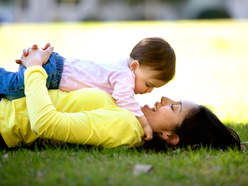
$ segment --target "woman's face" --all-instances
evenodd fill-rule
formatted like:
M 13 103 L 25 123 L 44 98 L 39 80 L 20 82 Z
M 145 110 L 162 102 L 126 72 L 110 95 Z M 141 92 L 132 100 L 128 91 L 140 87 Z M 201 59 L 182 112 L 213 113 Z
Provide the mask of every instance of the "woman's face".
M 194 103 L 190 101 L 174 101 L 166 97 L 162 97 L 160 102 L 156 102 L 153 109 L 146 105 L 142 108 L 142 111 L 147 119 L 152 129 L 154 134 L 159 136 L 168 142 L 167 140 L 170 139 L 174 139 L 175 135 L 177 136 L 175 132 L 176 128 L 180 126 L 186 117 L 190 110 L 198 106 Z M 175 144 L 169 143 L 170 144 L 174 145 Z M 178 141 L 173 141 L 176 142 L 180 142 Z

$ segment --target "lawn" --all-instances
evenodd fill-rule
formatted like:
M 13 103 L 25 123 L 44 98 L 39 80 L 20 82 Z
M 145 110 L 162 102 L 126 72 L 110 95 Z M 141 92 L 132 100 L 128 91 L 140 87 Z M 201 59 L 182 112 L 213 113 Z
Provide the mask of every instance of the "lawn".
M 90 148 L 78 146 L 47 147 L 37 148 L 35 145 L 32 149 L 28 148 L 6 151 L 0 151 L 0 186 L 11 185 L 31 185 L 96 185 L 115 185 L 123 186 L 130 185 L 140 186 L 187 185 L 205 185 L 246 186 L 248 182 L 248 150 L 239 151 L 235 150 L 229 150 L 225 151 L 202 148 L 198 150 L 193 150 L 189 149 L 185 150 L 179 149 L 172 151 L 172 150 L 165 153 L 146 152 L 143 150 L 139 151 L 136 149 L 120 148 L 110 149 Z M 242 138 L 247 140 L 248 133 L 247 126 L 235 125 L 234 129 L 239 133 Z M 152 166 L 151 172 L 140 172 L 136 173 L 134 168 L 138 164 Z
M 55 47 L 55 51 L 68 58 L 96 58 L 104 61 L 121 56 L 127 56 L 135 44 L 143 38 L 156 36 L 165 38 L 176 51 L 177 59 L 177 73 L 175 79 L 167 85 L 147 95 L 136 96 L 141 105 L 147 103 L 152 104 L 162 96 L 166 96 L 176 99 L 190 99 L 199 104 L 209 105 L 224 123 L 228 124 L 237 131 L 243 141 L 248 141 L 248 88 L 247 84 L 248 76 L 248 34 L 248 21 L 244 20 L 237 21 L 231 20 L 213 20 L 215 21 L 135 22 L 69 23 L 12 24 L 0 24 L 0 66 L 10 70 L 15 70 L 19 69 L 14 60 L 21 55 L 22 49 L 36 43 L 41 46 L 49 42 Z M 66 146 L 57 148 L 48 147 L 38 148 L 28 148 L 16 149 L 8 151 L 0 150 L 0 185 L 142 185 L 248 185 L 248 165 L 247 150 L 241 151 L 230 150 L 226 151 L 208 149 L 190 150 L 184 150 L 180 149 L 163 153 L 145 152 L 126 148 L 108 149 L 90 148 L 75 146 Z M 153 167 L 152 172 L 135 175 L 133 169 L 136 164 L 147 164 Z

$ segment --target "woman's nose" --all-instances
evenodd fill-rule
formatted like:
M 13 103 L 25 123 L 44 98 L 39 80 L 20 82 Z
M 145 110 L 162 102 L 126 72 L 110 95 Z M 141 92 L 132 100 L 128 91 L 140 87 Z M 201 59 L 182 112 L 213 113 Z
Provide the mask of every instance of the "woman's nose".
M 148 88 L 146 91 L 146 93 L 151 93 L 152 92 L 154 88 Z
M 161 99 L 161 103 L 164 104 L 175 104 L 178 103 L 174 101 L 167 97 L 163 96 Z
M 168 101 L 167 102 L 168 98 L 164 96 L 162 97 L 161 98 L 161 104 L 166 104 Z

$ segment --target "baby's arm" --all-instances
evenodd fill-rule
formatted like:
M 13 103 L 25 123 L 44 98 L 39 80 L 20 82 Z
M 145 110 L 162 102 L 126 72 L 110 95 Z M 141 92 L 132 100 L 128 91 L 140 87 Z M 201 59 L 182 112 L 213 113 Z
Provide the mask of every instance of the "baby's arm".
M 144 140 L 149 141 L 153 138 L 153 133 L 152 129 L 147 120 L 145 116 L 137 117 L 136 115 L 136 117 L 139 121 L 143 129 L 145 136 Z
M 148 141 L 152 139 L 153 137 L 153 132 L 146 118 L 143 114 L 137 101 L 135 100 L 133 88 L 134 86 L 133 78 L 130 76 L 125 75 L 123 80 L 123 75 L 121 72 L 114 77 L 110 78 L 110 83 L 111 81 L 114 88 L 112 95 L 112 96 L 116 101 L 117 106 L 124 108 L 132 112 L 136 117 L 140 123 L 143 129 L 145 136 L 144 140 Z

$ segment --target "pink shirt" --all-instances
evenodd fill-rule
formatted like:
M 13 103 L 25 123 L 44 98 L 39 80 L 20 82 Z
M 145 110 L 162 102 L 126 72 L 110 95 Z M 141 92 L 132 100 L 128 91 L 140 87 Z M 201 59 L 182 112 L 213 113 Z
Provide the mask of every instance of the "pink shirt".
M 133 73 L 130 69 L 128 65 L 128 59 L 122 59 L 113 63 L 107 64 L 101 63 L 97 63 L 93 61 L 76 59 L 71 60 L 65 59 L 64 63 L 64 67 L 60 84 L 59 89 L 61 90 L 70 92 L 71 91 L 83 88 L 90 87 L 98 88 L 111 94 L 114 99 L 116 100 L 116 104 L 120 107 L 127 109 L 132 112 L 136 117 L 144 116 L 137 101 L 135 100 L 134 95 L 135 77 Z

